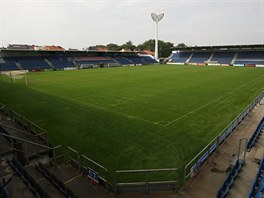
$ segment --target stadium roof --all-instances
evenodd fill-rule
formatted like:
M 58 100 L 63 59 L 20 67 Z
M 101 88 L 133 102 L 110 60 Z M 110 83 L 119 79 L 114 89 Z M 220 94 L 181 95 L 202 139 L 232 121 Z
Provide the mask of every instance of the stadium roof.
M 226 45 L 208 46 L 199 46 L 183 47 L 185 48 L 179 47 L 174 47 L 173 50 L 186 51 L 192 51 L 213 50 L 263 50 L 264 48 L 264 44 L 254 44 L 252 45 Z

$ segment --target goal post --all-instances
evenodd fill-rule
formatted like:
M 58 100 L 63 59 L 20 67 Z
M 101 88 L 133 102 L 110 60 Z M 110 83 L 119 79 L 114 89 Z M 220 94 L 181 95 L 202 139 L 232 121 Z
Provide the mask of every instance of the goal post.
M 3 74 L 9 77 L 10 78 L 12 83 L 14 83 L 17 81 L 15 80 L 23 79 L 24 77 L 26 86 L 28 86 L 28 82 L 27 75 L 25 75 L 29 72 L 26 70 L 22 70 L 20 71 L 2 71 L 1 74 Z

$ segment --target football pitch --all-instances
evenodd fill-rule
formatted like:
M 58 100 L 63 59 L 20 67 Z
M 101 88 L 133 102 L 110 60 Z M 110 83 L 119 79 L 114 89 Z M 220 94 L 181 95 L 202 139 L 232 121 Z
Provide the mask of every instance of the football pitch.
M 264 90 L 264 68 L 226 67 L 207 67 L 164 65 L 125 67 L 83 70 L 27 73 L 28 87 L 26 87 L 24 79 L 17 80 L 13 85 L 9 78 L 3 74 L 1 84 L 1 102 L 43 128 L 48 131 L 48 136 L 53 145 L 65 144 L 88 156 L 109 169 L 111 173 L 119 169 L 176 168 L 180 169 L 218 134 Z

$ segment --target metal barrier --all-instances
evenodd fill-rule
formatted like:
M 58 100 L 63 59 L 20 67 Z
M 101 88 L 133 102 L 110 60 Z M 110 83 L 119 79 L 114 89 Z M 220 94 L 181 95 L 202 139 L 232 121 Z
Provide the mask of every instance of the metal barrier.
M 1 109 L 0 107 L 1 115 L 1 116 L 8 117 L 13 121 L 17 123 L 21 126 L 26 130 L 35 135 L 35 138 L 36 140 L 41 139 L 42 143 L 44 141 L 46 145 L 49 145 L 47 134 L 47 132 L 43 129 L 29 120 L 24 117 L 16 112 L 7 108 L 6 107 L 6 106 L 0 103 Z
M 93 160 L 84 155 L 80 154 L 79 152 L 75 150 L 70 147 L 62 145 L 61 145 L 54 147 L 54 158 L 56 162 L 59 158 L 63 158 L 63 160 L 66 164 L 68 163 L 72 165 L 78 169 L 79 171 L 83 173 L 89 177 L 94 181 L 99 183 L 107 188 L 108 192 L 109 190 L 109 174 L 107 169 Z
M 145 191 L 146 194 L 150 191 L 165 190 L 177 190 L 178 180 L 178 169 L 176 168 L 168 168 L 166 169 L 153 169 L 133 170 L 117 170 L 115 173 L 115 193 L 117 194 L 118 192 L 125 191 L 131 191 L 135 192 L 138 191 Z M 168 176 L 168 172 L 175 174 L 174 175 L 175 180 L 174 180 L 152 181 L 150 178 L 150 174 L 157 173 L 164 173 L 165 172 L 166 172 Z M 131 181 L 133 182 L 121 182 L 119 181 L 121 176 L 119 175 L 123 174 L 121 175 L 128 174 L 133 174 L 135 177 L 135 174 L 143 174 L 143 181 L 137 182 Z M 128 178 L 130 177 L 126 177 L 126 179 Z
M 184 172 L 184 186 L 188 180 L 189 179 L 193 176 L 197 174 L 199 171 L 204 162 L 208 159 L 213 152 L 217 150 L 219 146 L 235 129 L 250 112 L 262 99 L 264 96 L 264 92 L 262 92 L 259 96 L 254 99 L 252 103 L 245 108 L 233 121 L 208 144 L 189 162 L 187 164 L 185 167 Z
M 30 141 L 25 139 L 13 136 L 8 134 L 0 133 L 0 136 L 7 138 L 9 141 L 10 139 L 10 146 L 4 145 L 0 145 L 1 148 L 7 149 L 11 152 L 13 152 L 17 154 L 18 156 L 18 153 L 23 153 L 25 158 L 25 162 L 28 163 L 29 163 L 29 161 L 35 158 L 42 158 L 46 156 L 44 155 L 50 155 L 51 151 L 52 153 L 53 148 Z M 20 146 L 16 146 L 19 145 L 16 143 L 21 143 Z

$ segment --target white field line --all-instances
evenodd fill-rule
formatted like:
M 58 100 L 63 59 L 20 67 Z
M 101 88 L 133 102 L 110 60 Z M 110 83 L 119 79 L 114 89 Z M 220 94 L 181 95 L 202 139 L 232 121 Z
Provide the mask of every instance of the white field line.
M 77 99 L 71 98 L 69 98 L 66 100 L 74 102 L 76 104 L 80 103 L 86 106 L 89 106 L 93 108 L 94 109 L 101 110 L 99 109 L 106 111 L 106 112 L 110 112 L 117 115 L 130 119 L 140 120 L 151 124 L 156 125 L 163 126 L 164 128 L 164 125 L 157 123 L 159 122 L 154 122 L 141 118 L 127 114 L 119 112 L 119 111 L 112 110 L 107 108 L 100 105 L 88 103 L 86 103 Z M 49 95 L 53 95 L 50 92 L 42 90 L 38 90 L 34 88 L 32 88 L 39 92 L 44 93 Z M 61 97 L 57 95 L 54 95 L 57 97 L 65 99 L 66 98 Z
M 255 81 L 261 77 L 264 75 L 262 75 L 246 83 L 231 91 L 226 93 L 226 94 L 220 96 L 203 105 L 198 108 L 187 113 L 173 120 L 167 124 L 163 125 L 164 126 L 166 127 L 181 119 L 186 117 L 191 114 L 209 105 L 212 103 L 213 103 L 218 100 L 230 94 L 231 92 L 231 94 L 235 91 L 237 91 L 242 88 L 246 86 L 250 83 L 254 82 Z
M 131 119 L 140 120 L 151 124 L 163 126 L 165 125 L 160 124 L 157 122 L 152 122 L 152 121 L 141 118 L 131 115 L 119 112 L 119 111 L 112 110 L 107 108 L 100 105 L 92 104 L 89 103 L 89 104 L 86 103 L 84 104 L 92 107 L 96 109 L 102 109 L 102 110 L 110 112 L 114 114 L 119 115 L 126 118 Z M 78 102 L 81 102 L 79 101 L 75 100 Z

